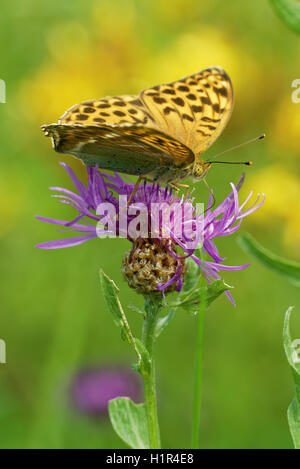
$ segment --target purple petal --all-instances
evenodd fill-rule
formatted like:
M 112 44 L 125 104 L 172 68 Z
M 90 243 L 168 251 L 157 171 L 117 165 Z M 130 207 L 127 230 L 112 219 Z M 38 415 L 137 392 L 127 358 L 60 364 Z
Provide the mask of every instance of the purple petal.
M 66 163 L 62 162 L 60 162 L 61 166 L 66 170 L 70 177 L 74 185 L 77 189 L 80 194 L 85 200 L 87 202 L 89 202 L 90 199 L 88 190 L 87 189 L 83 183 L 79 180 L 73 171 Z
M 250 191 L 249 195 L 248 196 L 245 200 L 240 206 L 240 212 L 245 205 L 246 205 L 252 196 L 253 195 L 253 191 Z
M 48 223 L 61 225 L 66 227 L 69 222 L 64 220 L 60 220 L 46 217 L 38 216 L 36 216 L 34 217 L 40 221 Z
M 67 227 L 70 226 L 70 222 L 62 220 L 58 220 L 50 218 L 38 216 L 34 217 L 43 222 L 59 225 Z M 77 230 L 85 232 L 92 232 L 92 233 L 96 232 L 96 226 L 89 223 L 87 225 L 78 223 L 73 227 Z M 66 230 L 69 231 L 71 230 Z
M 180 264 L 179 266 L 176 273 L 174 275 L 169 281 L 164 284 L 159 284 L 157 287 L 158 290 L 163 291 L 168 287 L 174 283 L 174 282 L 178 281 L 178 285 L 177 286 L 176 291 L 180 291 L 182 287 L 182 283 L 181 274 L 182 268 Z
M 220 256 L 216 247 L 213 241 L 209 240 L 205 240 L 203 244 L 203 246 L 206 251 L 215 261 L 216 262 L 220 262 L 224 260 L 224 258 L 220 257 Z
M 238 266 L 230 266 L 217 263 L 213 262 L 205 261 L 208 266 L 217 270 L 217 271 L 221 270 L 230 271 L 237 271 L 242 270 L 246 268 L 251 265 L 250 263 Z
M 62 239 L 58 240 L 54 240 L 38 244 L 34 247 L 44 249 L 58 249 L 75 246 L 82 244 L 87 241 L 96 237 L 96 235 L 84 235 L 84 236 Z
M 255 207 L 256 202 L 258 201 L 260 196 L 258 198 L 254 205 L 241 214 L 242 215 L 238 218 L 245 218 L 243 217 L 247 216 L 255 211 L 261 207 L 264 202 L 266 197 L 265 194 L 262 194 L 263 198 L 261 202 L 257 205 Z
M 51 186 L 49 189 L 53 191 L 61 192 L 61 193 L 66 195 L 68 196 L 75 201 L 80 205 L 84 203 L 85 203 L 84 199 L 80 196 L 72 191 L 71 191 L 67 189 L 54 186 Z M 52 195 L 57 197 L 59 195 Z
M 235 308 L 236 306 L 236 304 L 229 290 L 226 290 L 225 293 L 228 298 L 233 305 Z

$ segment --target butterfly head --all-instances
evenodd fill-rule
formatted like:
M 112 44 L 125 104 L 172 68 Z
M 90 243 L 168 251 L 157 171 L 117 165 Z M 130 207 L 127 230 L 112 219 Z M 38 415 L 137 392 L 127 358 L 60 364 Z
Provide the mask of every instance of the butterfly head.
M 204 178 L 209 170 L 211 166 L 211 163 L 201 159 L 199 159 L 194 162 L 192 170 L 192 175 L 195 180 L 200 180 Z

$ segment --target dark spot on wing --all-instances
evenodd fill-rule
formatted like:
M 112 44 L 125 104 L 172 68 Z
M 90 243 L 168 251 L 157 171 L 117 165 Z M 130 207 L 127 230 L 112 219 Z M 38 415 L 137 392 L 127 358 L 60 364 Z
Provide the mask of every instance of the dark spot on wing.
M 79 120 L 87 120 L 88 118 L 88 116 L 83 114 L 77 114 L 76 119 Z
M 176 111 L 175 109 L 168 106 L 167 107 L 163 109 L 164 114 L 166 115 L 170 114 L 171 111 L 176 112 Z
M 96 107 L 101 108 L 107 108 L 111 107 L 110 104 L 104 103 L 102 104 L 100 104 Z
M 185 104 L 183 99 L 179 97 L 175 98 L 172 98 L 172 101 L 176 104 L 183 107 L 184 105 Z
M 202 112 L 203 111 L 203 107 L 202 106 L 192 105 L 191 107 L 192 111 L 198 113 L 198 112 Z
M 196 100 L 197 98 L 195 94 L 191 93 L 187 95 L 187 98 L 191 100 Z
M 95 122 L 104 123 L 107 121 L 105 119 L 101 118 L 94 118 L 93 121 Z
M 186 114 L 182 114 L 182 118 L 191 122 L 192 122 L 194 121 L 193 117 L 189 116 L 191 115 Z
M 201 100 L 203 104 L 211 105 L 212 104 L 210 99 L 207 97 L 201 97 Z
M 211 134 L 207 134 L 200 129 L 197 129 L 197 132 L 201 134 L 201 135 L 205 137 L 209 137 L 210 135 Z
M 218 94 L 223 95 L 221 96 L 227 97 L 228 95 L 227 89 L 224 87 L 220 88 L 214 87 L 214 91 Z
M 166 89 L 165 90 L 164 88 L 163 93 L 167 94 L 174 95 L 175 93 L 174 89 L 168 88 Z
M 124 112 L 120 111 L 114 111 L 113 113 L 118 116 L 122 117 L 126 115 Z
M 97 110 L 95 108 L 91 107 L 85 107 L 83 110 L 83 112 L 88 113 L 93 113 Z
M 165 103 L 166 101 L 166 99 L 159 96 L 154 96 L 156 97 L 153 97 L 154 102 L 158 103 L 159 104 Z
M 130 108 L 128 112 L 131 114 L 137 114 L 138 112 L 136 109 L 132 108 L 131 110 Z
M 185 92 L 189 92 L 189 87 L 184 85 L 180 85 L 178 88 L 179 91 Z
M 209 124 L 202 124 L 199 126 L 204 127 L 205 127 L 209 129 L 210 130 L 216 130 L 216 127 Z
M 126 104 L 124 101 L 115 101 L 113 104 L 117 106 L 123 107 L 127 105 Z
M 212 122 L 217 123 L 221 121 L 221 119 L 215 119 L 208 117 L 204 116 L 206 117 L 202 117 L 201 120 L 205 122 Z

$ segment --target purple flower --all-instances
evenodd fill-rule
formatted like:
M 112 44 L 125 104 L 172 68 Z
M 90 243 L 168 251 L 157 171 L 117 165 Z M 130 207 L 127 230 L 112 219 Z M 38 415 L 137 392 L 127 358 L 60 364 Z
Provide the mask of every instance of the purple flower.
M 138 400 L 141 394 L 141 384 L 136 374 L 119 366 L 107 367 L 96 367 L 80 370 L 73 378 L 70 385 L 70 395 L 73 408 L 81 413 L 96 416 L 102 416 L 107 414 L 107 408 L 109 400 L 119 397 L 129 397 L 134 401 Z
M 158 243 L 163 242 L 164 246 L 173 257 L 178 260 L 177 271 L 167 283 L 158 285 L 158 289 L 164 292 L 171 284 L 176 283 L 176 288 L 179 292 L 182 287 L 182 281 L 183 259 L 189 257 L 195 261 L 205 276 L 208 282 L 221 278 L 219 271 L 232 271 L 244 269 L 248 264 L 237 266 L 229 266 L 222 263 L 226 258 L 220 256 L 215 243 L 215 238 L 233 234 L 241 225 L 243 218 L 254 212 L 262 205 L 265 197 L 258 196 L 252 206 L 245 208 L 252 195 L 252 191 L 247 198 L 240 206 L 238 192 L 244 180 L 243 174 L 237 185 L 231 184 L 231 192 L 220 205 L 212 210 L 213 196 L 211 192 L 207 210 L 198 211 L 193 199 L 182 200 L 176 197 L 170 188 L 163 188 L 156 184 L 141 184 L 127 207 L 127 202 L 135 185 L 127 182 L 118 174 L 113 175 L 99 171 L 97 167 L 86 167 L 88 178 L 87 187 L 78 179 L 70 167 L 65 163 L 61 163 L 72 180 L 77 192 L 58 187 L 49 188 L 58 193 L 52 196 L 59 198 L 60 202 L 74 207 L 78 212 L 78 216 L 71 221 L 60 220 L 38 216 L 39 220 L 64 227 L 63 231 L 81 233 L 77 236 L 42 243 L 35 246 L 44 249 L 56 249 L 79 245 L 91 239 L 108 235 L 126 237 L 132 242 L 140 238 L 152 238 Z M 137 228 L 136 217 L 137 211 L 141 210 L 141 206 L 145 208 L 146 226 L 143 233 L 133 231 L 131 225 Z M 212 260 L 201 260 L 195 253 L 198 245 L 203 245 L 203 250 Z M 227 295 L 234 304 L 231 294 L 227 291 Z M 183 252 L 178 254 L 178 248 Z M 111 208 L 107 213 L 107 207 Z

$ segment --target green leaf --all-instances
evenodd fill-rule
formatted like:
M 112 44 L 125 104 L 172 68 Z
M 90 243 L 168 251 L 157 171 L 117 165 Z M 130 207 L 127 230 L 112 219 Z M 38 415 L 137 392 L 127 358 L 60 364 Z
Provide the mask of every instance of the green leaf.
M 174 307 L 181 307 L 188 312 L 193 314 L 197 314 L 199 307 L 201 298 L 205 295 L 206 299 L 206 307 L 208 307 L 223 293 L 233 287 L 226 284 L 222 279 L 213 282 L 204 286 L 196 287 L 188 292 L 179 295 L 178 301 L 169 305 L 169 306 Z
M 298 1 L 292 0 L 269 0 L 273 8 L 282 21 L 286 24 L 287 27 L 300 35 L 300 5 Z
M 115 323 L 118 327 L 123 327 L 123 320 L 119 302 L 118 297 L 119 290 L 114 281 L 105 274 L 101 268 L 99 272 L 100 276 L 100 281 L 103 293 L 109 310 L 112 315 L 113 319 Z
M 192 259 L 188 258 L 187 258 L 186 262 L 187 266 L 187 272 L 185 276 L 183 284 L 182 293 L 188 292 L 189 291 L 197 285 L 201 272 L 200 268 L 198 266 Z
M 298 339 L 292 341 L 290 330 L 290 315 L 294 308 L 293 307 L 289 307 L 286 313 L 284 322 L 283 335 L 283 339 L 284 349 L 289 363 L 292 369 L 294 380 L 295 382 L 296 396 L 291 403 L 288 409 L 288 419 L 290 430 L 294 444 L 296 449 L 300 449 L 300 340 Z
M 292 310 L 293 312 L 294 307 L 289 307 L 285 315 L 284 325 L 283 330 L 283 344 L 287 359 L 292 369 L 296 387 L 296 391 L 298 396 L 299 404 L 300 406 L 300 340 L 298 339 L 292 341 L 290 330 L 290 317 Z
M 288 409 L 287 413 L 290 430 L 295 448 L 296 449 L 300 449 L 300 407 L 296 398 L 296 396 L 292 401 Z
M 223 279 L 221 279 L 213 282 L 207 285 L 206 290 L 206 303 L 207 307 L 213 302 L 223 293 L 233 288 L 233 287 L 225 283 Z
M 173 318 L 175 313 L 174 309 L 171 309 L 169 313 L 165 316 L 159 319 L 157 323 L 155 333 L 155 337 L 158 338 L 159 336 L 163 331 L 169 324 Z
M 290 404 L 287 412 L 289 425 L 294 445 L 296 449 L 300 449 L 300 407 L 296 398 L 294 398 Z
M 109 310 L 112 315 L 113 319 L 115 323 L 121 330 L 121 338 L 128 341 L 131 345 L 135 351 L 138 356 L 139 361 L 141 360 L 141 356 L 135 342 L 135 339 L 131 331 L 120 301 L 118 296 L 119 290 L 114 281 L 105 274 L 101 268 L 99 272 L 100 276 L 100 281 L 103 293 Z
M 136 404 L 126 397 L 119 397 L 109 401 L 108 409 L 110 420 L 115 431 L 122 440 L 134 449 L 149 449 L 150 447 L 148 429 L 147 417 L 145 404 Z
M 243 249 L 255 258 L 264 265 L 278 274 L 283 276 L 296 286 L 300 286 L 300 264 L 296 262 L 288 260 L 277 255 L 266 249 L 262 246 L 249 234 L 245 234 L 238 239 L 238 242 Z

